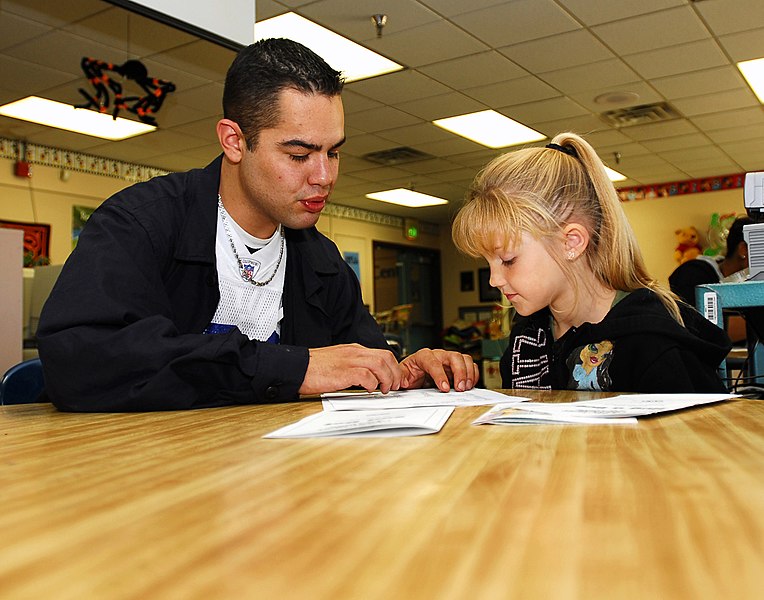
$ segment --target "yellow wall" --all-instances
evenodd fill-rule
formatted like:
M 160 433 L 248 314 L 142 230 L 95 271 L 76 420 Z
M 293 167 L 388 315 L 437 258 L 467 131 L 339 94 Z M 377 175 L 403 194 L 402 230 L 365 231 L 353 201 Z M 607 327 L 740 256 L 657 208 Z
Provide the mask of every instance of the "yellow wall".
M 71 251 L 72 205 L 96 207 L 107 197 L 130 184 L 126 181 L 114 178 L 69 171 L 68 181 L 61 178 L 62 169 L 32 164 L 32 178 L 19 178 L 14 175 L 14 161 L 9 159 L 0 159 L 0 219 L 32 223 L 37 222 L 51 225 L 50 256 L 52 264 L 59 264 L 65 261 Z
M 713 213 L 737 213 L 739 217 L 745 215 L 743 188 L 738 189 L 717 191 L 627 202 L 622 205 L 632 226 L 643 253 L 649 272 L 663 284 L 668 285 L 668 277 L 678 264 L 674 259 L 674 251 L 677 245 L 675 229 L 694 225 L 701 235 L 701 244 L 704 249 L 707 245 L 706 235 Z
M 50 259 L 53 264 L 63 263 L 71 252 L 72 206 L 97 207 L 102 201 L 123 188 L 129 186 L 131 182 L 116 178 L 69 171 L 66 180 L 61 177 L 62 169 L 40 165 L 32 165 L 32 178 L 19 178 L 14 175 L 14 160 L 0 158 L 0 219 L 33 223 L 37 222 L 51 225 Z M 416 242 L 407 241 L 403 236 L 403 228 L 377 224 L 324 214 L 319 221 L 318 229 L 335 241 L 341 251 L 358 252 L 361 270 L 361 284 L 364 301 L 373 310 L 373 275 L 372 242 L 379 241 L 420 247 L 439 248 L 440 236 L 422 233 Z

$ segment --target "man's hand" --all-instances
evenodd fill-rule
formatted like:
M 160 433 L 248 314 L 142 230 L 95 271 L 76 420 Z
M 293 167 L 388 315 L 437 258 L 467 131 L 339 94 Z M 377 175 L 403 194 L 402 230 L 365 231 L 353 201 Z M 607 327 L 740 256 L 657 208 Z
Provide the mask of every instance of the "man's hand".
M 369 391 L 380 389 L 383 393 L 400 388 L 403 373 L 391 351 L 367 348 L 358 344 L 345 344 L 334 346 L 310 349 L 308 367 L 299 394 L 312 395 L 346 389 L 353 386 L 359 386 Z
M 400 366 L 404 373 L 401 383 L 401 389 L 421 388 L 429 376 L 437 388 L 445 392 L 449 391 L 452 381 L 454 390 L 461 391 L 470 390 L 476 385 L 479 375 L 477 366 L 470 355 L 437 349 L 422 349 L 402 360 Z

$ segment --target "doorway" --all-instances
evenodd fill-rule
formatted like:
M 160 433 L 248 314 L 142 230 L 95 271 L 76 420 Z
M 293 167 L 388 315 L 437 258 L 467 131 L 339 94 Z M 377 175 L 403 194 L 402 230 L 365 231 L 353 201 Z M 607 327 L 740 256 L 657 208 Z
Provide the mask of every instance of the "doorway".
M 441 346 L 442 308 L 440 265 L 440 253 L 436 250 L 379 242 L 373 242 L 374 277 L 374 307 L 377 315 L 386 315 L 379 321 L 388 321 L 383 326 L 388 334 L 398 335 L 405 354 L 410 354 L 423 347 L 436 348 Z

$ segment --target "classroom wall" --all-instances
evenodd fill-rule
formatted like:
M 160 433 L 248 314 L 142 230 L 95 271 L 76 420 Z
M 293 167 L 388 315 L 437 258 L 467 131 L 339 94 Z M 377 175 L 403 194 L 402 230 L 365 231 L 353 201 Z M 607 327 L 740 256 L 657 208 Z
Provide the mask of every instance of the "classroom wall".
M 71 171 L 62 179 L 62 169 L 32 164 L 32 178 L 19 178 L 14 175 L 14 160 L 0 158 L 0 219 L 16 221 L 47 223 L 51 225 L 51 263 L 63 263 L 71 250 L 72 207 L 76 205 L 96 207 L 109 196 L 132 183 L 122 179 Z M 416 242 L 405 240 L 401 227 L 324 214 L 319 221 L 318 229 L 335 241 L 342 252 L 358 252 L 364 302 L 374 311 L 372 242 L 377 241 L 437 249 L 441 251 L 441 272 L 443 288 L 443 324 L 445 328 L 457 319 L 459 306 L 480 306 L 478 290 L 477 269 L 486 265 L 485 261 L 470 259 L 458 253 L 451 242 L 449 224 L 441 225 L 438 233 L 423 231 Z M 641 246 L 649 271 L 664 284 L 676 265 L 673 254 L 676 243 L 674 232 L 676 228 L 693 225 L 705 236 L 713 212 L 745 214 L 742 188 L 626 202 L 623 206 Z M 460 273 L 467 270 L 474 271 L 475 289 L 469 293 L 460 291 Z
M 127 186 L 130 182 L 115 178 L 72 171 L 67 171 L 62 179 L 63 171 L 58 168 L 32 164 L 30 178 L 21 178 L 14 175 L 14 160 L 0 158 L 0 219 L 30 223 L 51 224 L 50 254 L 51 264 L 59 264 L 65 261 L 72 249 L 72 206 L 97 207 L 105 198 Z
M 622 206 L 632 226 L 644 256 L 649 272 L 662 283 L 668 286 L 668 277 L 678 265 L 673 256 L 677 243 L 675 232 L 677 228 L 693 226 L 701 233 L 701 244 L 704 249 L 707 245 L 707 234 L 713 213 L 735 213 L 739 216 L 746 215 L 742 188 L 734 189 L 624 202 Z
M 50 256 L 52 264 L 59 264 L 65 261 L 72 249 L 72 218 L 73 206 L 97 207 L 103 200 L 133 183 L 122 179 L 73 171 L 64 171 L 60 168 L 33 164 L 31 178 L 20 178 L 14 175 L 14 159 L 0 159 L 0 220 L 51 224 Z M 433 227 L 423 227 L 418 239 L 414 242 L 404 239 L 402 227 L 384 224 L 388 219 L 383 216 L 378 223 L 332 215 L 334 207 L 330 206 L 318 222 L 318 229 L 336 242 L 341 252 L 357 252 L 359 256 L 362 294 L 365 302 L 373 312 L 373 268 L 372 245 L 374 240 L 404 245 L 437 249 L 440 244 L 440 233 L 427 232 Z M 373 213 L 360 211 L 364 216 L 373 217 Z

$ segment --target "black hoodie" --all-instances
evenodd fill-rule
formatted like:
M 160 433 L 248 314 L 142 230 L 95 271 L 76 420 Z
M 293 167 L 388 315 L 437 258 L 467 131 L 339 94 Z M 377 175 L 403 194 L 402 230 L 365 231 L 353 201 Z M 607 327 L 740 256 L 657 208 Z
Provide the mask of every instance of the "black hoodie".
M 640 393 L 727 392 L 717 371 L 732 345 L 725 332 L 707 320 L 693 308 L 679 303 L 685 327 L 673 319 L 656 294 L 647 289 L 640 289 L 629 294 L 612 307 L 600 324 L 585 323 L 568 331 L 558 340 L 553 339 L 550 312 L 546 308 L 527 317 L 517 316 L 511 328 L 509 346 L 501 360 L 502 387 L 533 389 L 583 389 Z

